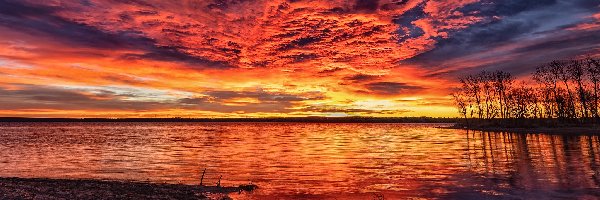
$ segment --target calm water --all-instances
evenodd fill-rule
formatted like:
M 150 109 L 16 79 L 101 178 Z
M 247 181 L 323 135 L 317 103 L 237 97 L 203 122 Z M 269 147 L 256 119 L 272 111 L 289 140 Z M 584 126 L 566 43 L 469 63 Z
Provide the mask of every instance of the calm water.
M 233 195 L 233 199 L 376 199 L 381 196 L 386 199 L 433 198 L 479 199 L 484 198 L 513 199 L 517 197 L 544 199 L 578 198 L 583 199 L 600 198 L 600 138 L 596 136 L 568 136 L 470 132 L 435 128 L 446 124 L 313 124 L 291 123 L 0 123 L 0 177 L 14 177 L 89 178 L 138 180 L 158 182 L 198 184 L 201 170 L 207 168 L 205 184 L 214 184 L 221 175 L 223 185 L 234 185 L 252 182 L 261 188 L 252 194 Z

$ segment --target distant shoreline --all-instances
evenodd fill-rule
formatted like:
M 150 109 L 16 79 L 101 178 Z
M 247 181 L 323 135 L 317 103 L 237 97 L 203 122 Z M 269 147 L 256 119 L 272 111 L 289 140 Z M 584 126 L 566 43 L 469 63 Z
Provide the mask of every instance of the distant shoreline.
M 422 117 L 291 117 L 269 118 L 35 118 L 13 117 L 0 117 L 0 122 L 287 122 L 310 123 L 455 123 L 460 120 L 457 118 L 444 118 Z
M 24 199 L 34 198 L 51 199 L 96 199 L 100 197 L 103 199 L 209 199 L 204 195 L 208 193 L 226 195 L 232 193 L 255 190 L 258 187 L 254 185 L 241 185 L 237 187 L 227 187 L 207 186 L 176 184 L 167 184 L 127 181 L 115 181 L 83 179 L 59 179 L 37 178 L 15 178 L 17 177 L 6 178 L 0 177 L 0 199 Z

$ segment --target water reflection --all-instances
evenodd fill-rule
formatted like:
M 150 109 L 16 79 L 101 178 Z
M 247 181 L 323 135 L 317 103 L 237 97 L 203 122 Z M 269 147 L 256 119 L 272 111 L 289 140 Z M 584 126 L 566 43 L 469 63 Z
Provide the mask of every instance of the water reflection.
M 224 186 L 252 182 L 262 187 L 252 195 L 243 194 L 233 197 L 237 199 L 278 199 L 301 198 L 336 199 L 375 199 L 381 196 L 390 199 L 417 197 L 434 197 L 467 199 L 528 197 L 533 198 L 598 197 L 599 177 L 595 173 L 600 167 L 600 142 L 598 136 L 570 136 L 472 132 L 434 128 L 444 124 L 313 124 L 291 123 L 0 123 L 0 176 L 73 178 L 127 179 L 174 183 L 197 184 L 202 169 L 207 168 L 205 183 L 214 183 L 222 174 Z
M 480 187 L 470 187 L 458 188 L 459 194 L 451 194 L 454 196 L 467 195 L 479 197 L 485 196 L 498 197 L 561 198 L 573 198 L 600 197 L 598 190 L 600 183 L 599 171 L 600 155 L 599 136 L 576 136 L 554 135 L 475 132 L 470 132 L 466 134 L 467 146 L 465 155 L 470 176 L 480 176 L 479 180 L 473 179 L 467 181 L 479 181 Z

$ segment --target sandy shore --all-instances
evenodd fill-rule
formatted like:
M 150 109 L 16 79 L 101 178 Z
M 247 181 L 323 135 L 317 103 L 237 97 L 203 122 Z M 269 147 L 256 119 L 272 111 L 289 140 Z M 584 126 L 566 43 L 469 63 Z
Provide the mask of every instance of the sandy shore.
M 257 188 L 255 185 L 243 185 L 236 187 L 197 186 L 178 184 L 160 184 L 140 182 L 109 181 L 91 180 L 75 180 L 53 179 L 23 178 L 0 178 L 0 199 L 208 199 L 209 194 L 219 194 L 226 199 L 226 194 L 247 191 L 251 191 Z

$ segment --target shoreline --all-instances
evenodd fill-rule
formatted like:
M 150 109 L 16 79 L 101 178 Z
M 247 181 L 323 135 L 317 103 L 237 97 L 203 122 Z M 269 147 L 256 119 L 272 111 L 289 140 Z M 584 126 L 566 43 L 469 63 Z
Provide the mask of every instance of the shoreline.
M 556 128 L 548 127 L 543 127 L 521 128 L 497 127 L 466 127 L 451 126 L 447 127 L 438 127 L 444 129 L 458 129 L 470 131 L 496 132 L 500 133 L 505 132 L 511 133 L 526 134 L 540 134 L 563 135 L 600 135 L 600 128 L 596 127 L 554 127 Z
M 202 186 L 196 185 L 157 183 L 130 181 L 97 180 L 89 179 L 66 179 L 34 178 L 0 177 L 0 199 L 104 199 L 210 199 L 208 194 L 226 195 L 233 193 L 250 192 L 258 188 L 256 185 L 242 185 L 235 187 Z

